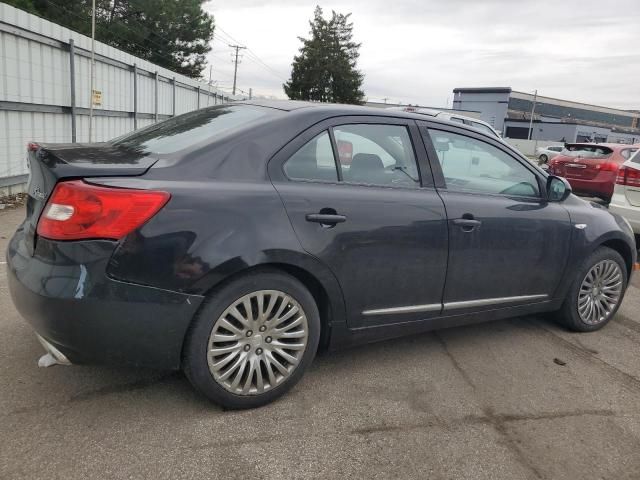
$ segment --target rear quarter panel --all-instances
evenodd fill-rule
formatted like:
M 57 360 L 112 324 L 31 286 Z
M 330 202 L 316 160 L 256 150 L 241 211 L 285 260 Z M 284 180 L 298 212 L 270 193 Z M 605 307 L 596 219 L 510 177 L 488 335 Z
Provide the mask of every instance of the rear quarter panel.
M 191 294 L 205 295 L 222 282 L 234 275 L 254 267 L 277 264 L 297 267 L 312 275 L 323 287 L 332 300 L 332 321 L 344 321 L 344 304 L 341 291 L 336 279 L 327 267 L 302 249 L 289 221 L 279 196 L 269 182 L 191 181 L 179 181 L 132 179 L 103 179 L 100 183 L 123 187 L 165 190 L 171 193 L 171 198 L 167 205 L 143 227 L 129 235 L 119 244 L 110 260 L 107 271 L 115 279 Z

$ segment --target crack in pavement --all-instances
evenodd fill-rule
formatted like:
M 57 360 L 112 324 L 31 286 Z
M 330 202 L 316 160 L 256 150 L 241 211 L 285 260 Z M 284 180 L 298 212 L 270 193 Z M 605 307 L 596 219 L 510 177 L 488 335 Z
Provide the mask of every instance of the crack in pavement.
M 539 470 L 520 448 L 514 437 L 509 431 L 506 426 L 506 422 L 503 417 L 495 414 L 492 408 L 484 404 L 478 393 L 477 387 L 470 376 L 454 356 L 439 331 L 435 331 L 434 335 L 442 347 L 445 353 L 451 361 L 454 367 L 459 373 L 467 384 L 471 387 L 476 394 L 476 399 L 484 415 L 483 419 L 501 436 L 503 445 L 514 455 L 517 462 L 526 469 L 538 479 L 544 478 Z
M 22 407 L 10 411 L 5 414 L 0 415 L 0 418 L 13 415 L 27 413 L 33 413 L 44 409 L 64 407 L 77 402 L 83 402 L 109 395 L 132 392 L 167 383 L 180 377 L 179 372 L 172 372 L 151 378 L 145 378 L 132 382 L 121 384 L 106 385 L 97 389 L 70 395 L 67 399 L 60 402 L 51 403 Z
M 636 333 L 640 333 L 640 324 L 634 321 L 625 315 L 618 312 L 612 320 L 614 322 L 622 325 L 631 330 L 635 331 Z
M 556 342 L 561 344 L 582 358 L 604 367 L 609 370 L 611 374 L 617 375 L 620 379 L 622 385 L 632 392 L 630 393 L 637 394 L 640 389 L 640 378 L 625 372 L 596 355 L 589 349 L 585 349 L 566 339 L 557 334 L 537 319 L 526 319 L 525 321 L 532 327 L 531 331 L 537 332 L 540 336 L 544 336 Z

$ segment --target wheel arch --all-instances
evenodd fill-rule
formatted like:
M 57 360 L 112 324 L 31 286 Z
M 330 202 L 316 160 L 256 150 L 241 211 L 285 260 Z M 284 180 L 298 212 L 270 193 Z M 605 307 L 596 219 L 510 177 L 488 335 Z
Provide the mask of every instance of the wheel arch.
M 597 246 L 599 247 L 606 247 L 610 248 L 620 254 L 623 259 L 624 260 L 627 272 L 627 281 L 629 280 L 633 270 L 633 252 L 631 248 L 628 243 L 621 239 L 617 238 L 613 238 L 604 241 Z
M 272 251 L 259 261 L 251 264 L 238 258 L 221 265 L 216 275 L 211 278 L 203 292 L 205 297 L 215 295 L 215 291 L 234 281 L 248 274 L 261 271 L 282 272 L 295 278 L 306 287 L 314 298 L 318 307 L 321 323 L 321 332 L 319 348 L 325 350 L 328 346 L 330 341 L 332 325 L 339 323 L 346 323 L 346 311 L 342 291 L 337 280 L 330 270 L 315 258 L 298 252 L 280 252 L 274 255 Z M 203 307 L 202 305 L 194 315 L 190 323 L 191 325 Z

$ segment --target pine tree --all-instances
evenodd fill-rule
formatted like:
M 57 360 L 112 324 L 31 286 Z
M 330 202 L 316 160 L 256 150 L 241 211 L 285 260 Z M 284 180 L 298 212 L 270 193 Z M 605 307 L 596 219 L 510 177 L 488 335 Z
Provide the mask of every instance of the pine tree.
M 330 20 L 324 19 L 322 10 L 318 5 L 314 12 L 314 18 L 310 22 L 310 39 L 299 37 L 302 44 L 298 55 L 294 57 L 290 80 L 282 86 L 290 99 L 339 103 L 362 104 L 365 94 L 361 89 L 364 77 L 357 67 L 360 44 L 353 41 L 353 23 L 349 21 L 351 14 L 339 14 L 334 11 Z

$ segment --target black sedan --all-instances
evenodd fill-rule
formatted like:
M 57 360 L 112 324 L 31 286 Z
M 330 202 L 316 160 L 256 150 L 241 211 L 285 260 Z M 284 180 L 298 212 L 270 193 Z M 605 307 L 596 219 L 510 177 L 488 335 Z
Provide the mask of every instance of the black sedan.
M 620 305 L 636 261 L 634 237 L 626 221 L 599 206 L 574 197 L 566 180 L 547 175 L 497 138 L 459 124 L 408 113 L 357 107 L 289 102 L 223 104 L 182 115 L 102 144 L 29 144 L 30 177 L 26 219 L 12 239 L 7 253 L 9 282 L 13 301 L 57 363 L 117 363 L 183 370 L 194 386 L 209 398 L 229 408 L 256 407 L 279 397 L 298 381 L 320 348 L 328 349 L 434 329 L 541 312 L 555 312 L 558 319 L 574 331 L 593 331 L 608 323 Z

